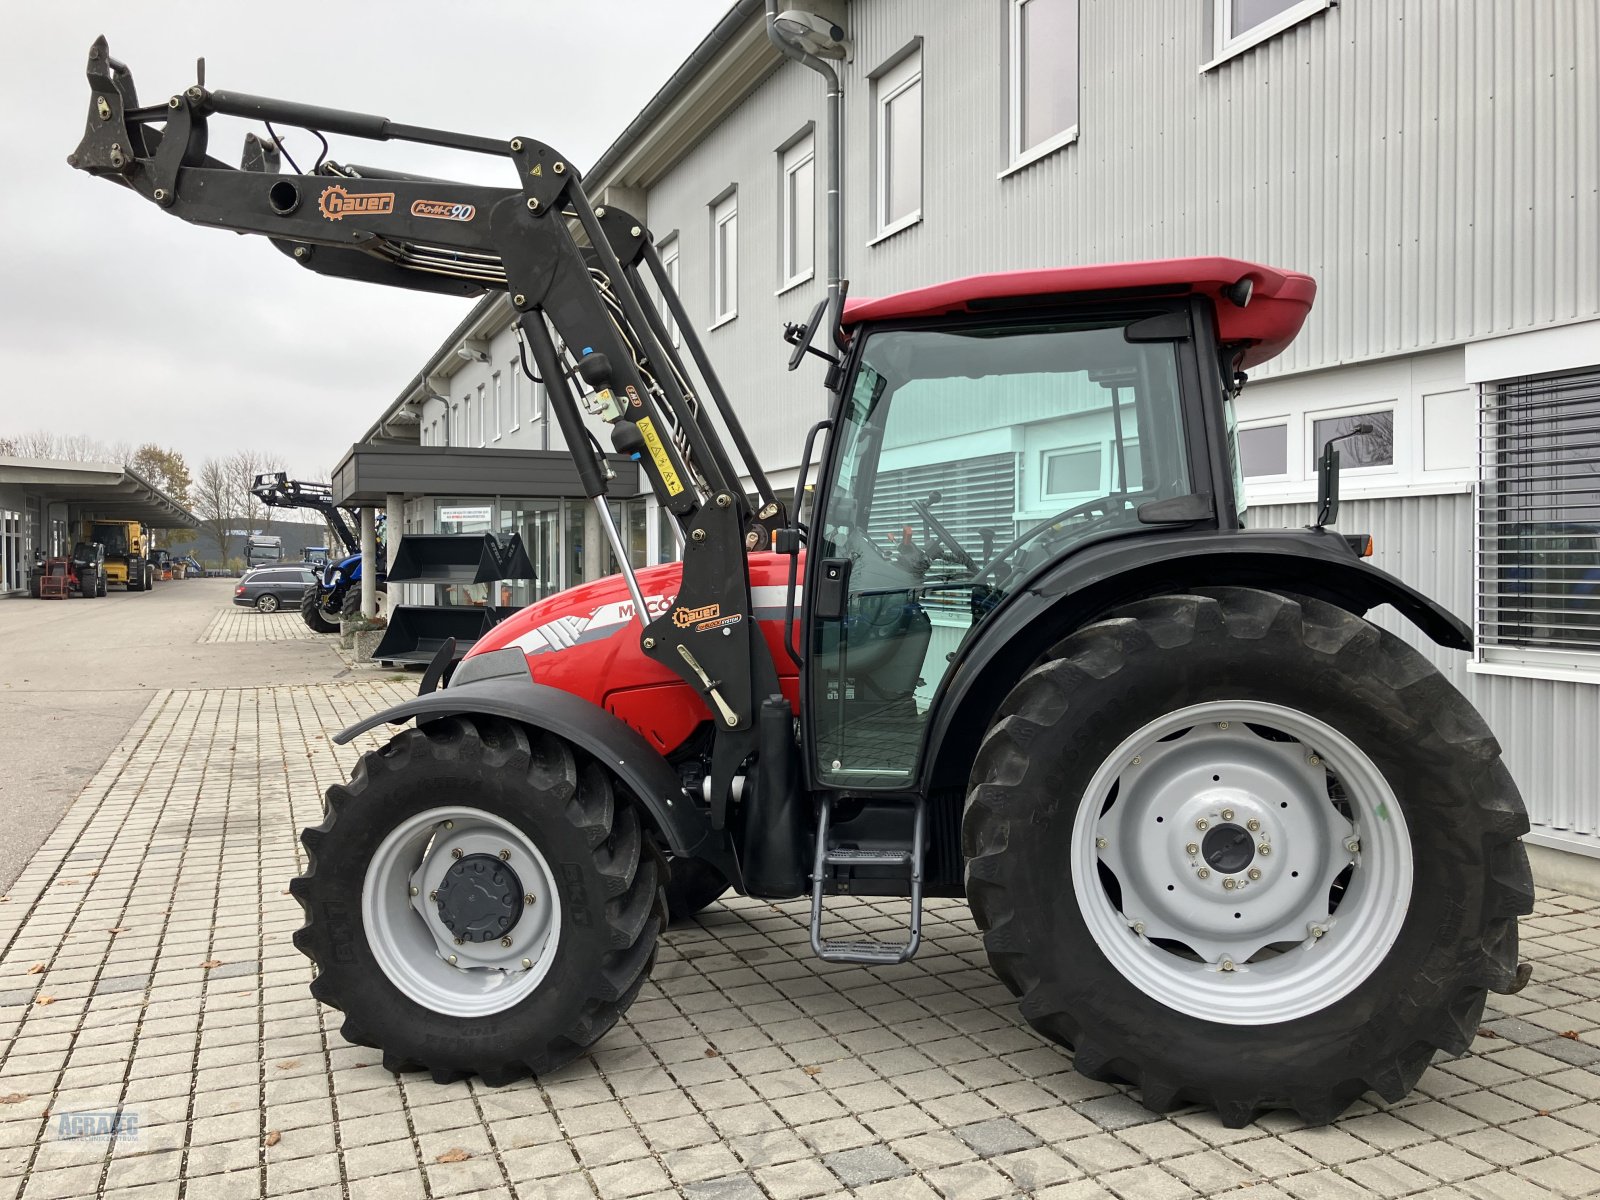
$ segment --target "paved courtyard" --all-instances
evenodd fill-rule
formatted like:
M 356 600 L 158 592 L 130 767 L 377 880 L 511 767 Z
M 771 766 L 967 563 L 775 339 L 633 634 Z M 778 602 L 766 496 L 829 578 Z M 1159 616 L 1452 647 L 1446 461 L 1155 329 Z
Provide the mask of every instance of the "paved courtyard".
M 1074 1075 L 1068 1053 L 1032 1034 L 988 968 L 964 904 L 931 902 L 916 962 L 881 971 L 820 965 L 809 956 L 805 905 L 730 900 L 667 936 L 654 975 L 625 1019 L 587 1057 L 552 1075 L 498 1090 L 383 1072 L 376 1052 L 343 1043 L 338 1017 L 309 998 L 310 965 L 289 943 L 301 913 L 285 889 L 302 864 L 297 829 L 320 818 L 320 792 L 380 739 L 335 748 L 328 736 L 348 721 L 411 694 L 415 681 L 368 671 L 341 683 L 158 690 L 0 904 L 0 1197 L 350 1197 L 700 1197 L 704 1200 L 1012 1196 L 1149 1200 L 1240 1192 L 1254 1199 L 1374 1196 L 1527 1200 L 1600 1194 L 1600 902 L 1543 890 L 1523 936 L 1535 981 L 1517 997 L 1497 997 L 1470 1057 L 1436 1065 L 1404 1104 L 1361 1103 L 1332 1129 L 1306 1129 L 1282 1115 L 1229 1131 L 1204 1111 L 1151 1115 L 1116 1088 Z M 838 900 L 829 909 L 838 931 L 884 932 L 902 921 L 897 905 Z M 104 1138 L 85 1113 L 119 1113 L 124 1131 Z

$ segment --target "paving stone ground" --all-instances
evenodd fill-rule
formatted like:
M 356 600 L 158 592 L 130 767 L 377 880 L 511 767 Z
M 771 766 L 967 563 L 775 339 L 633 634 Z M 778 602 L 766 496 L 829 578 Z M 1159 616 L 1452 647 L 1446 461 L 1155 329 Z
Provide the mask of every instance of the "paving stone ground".
M 374 1052 L 342 1042 L 338 1017 L 309 998 L 310 966 L 289 943 L 301 914 L 284 889 L 303 861 L 296 831 L 320 818 L 320 796 L 378 736 L 334 748 L 327 735 L 352 719 L 402 698 L 414 685 L 388 677 L 338 685 L 159 692 L 0 905 L 0 1200 L 103 1196 L 170 1200 L 294 1196 L 381 1200 L 457 1196 L 799 1200 L 818 1196 L 1160 1200 L 1239 1193 L 1253 1200 L 1396 1197 L 1538 1200 L 1600 1193 L 1600 902 L 1544 891 L 1523 930 L 1536 980 L 1517 997 L 1499 997 L 1469 1057 L 1435 1065 L 1405 1103 L 1362 1102 L 1332 1128 L 1308 1129 L 1280 1114 L 1228 1131 L 1209 1112 L 1147 1113 L 1119 1089 L 1075 1075 L 1068 1053 L 1034 1035 L 991 973 L 964 904 L 931 902 L 919 959 L 888 971 L 826 966 L 810 958 L 805 906 L 732 899 L 667 936 L 655 972 L 626 1018 L 586 1057 L 550 1076 L 499 1089 L 385 1073 Z M 904 915 L 895 904 L 839 900 L 829 910 L 839 934 L 889 932 Z M 120 1111 L 138 1130 L 110 1137 L 64 1137 L 73 1114 Z
M 326 636 L 314 632 L 306 624 L 298 611 L 281 611 L 274 613 L 266 613 L 240 606 L 231 606 L 220 611 L 199 637 L 199 643 L 313 641 Z

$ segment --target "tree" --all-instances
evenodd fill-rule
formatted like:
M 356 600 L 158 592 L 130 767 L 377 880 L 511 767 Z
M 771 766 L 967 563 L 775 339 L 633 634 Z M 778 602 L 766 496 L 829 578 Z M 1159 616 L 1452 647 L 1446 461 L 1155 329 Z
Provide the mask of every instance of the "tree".
M 226 459 L 226 470 L 232 482 L 237 502 L 236 512 L 257 532 L 265 533 L 270 531 L 277 511 L 260 503 L 251 491 L 256 475 L 285 470 L 284 461 L 280 456 L 250 449 L 240 449 Z
M 159 447 L 151 442 L 138 447 L 128 462 L 130 468 L 181 506 L 187 508 L 191 505 L 190 491 L 192 479 L 184 457 L 180 451 Z M 185 547 L 194 540 L 193 531 L 185 529 L 162 529 L 158 531 L 158 543 L 171 548 Z
M 230 532 L 237 527 L 240 517 L 236 480 L 225 459 L 209 458 L 202 463 L 198 477 L 192 484 L 191 507 L 205 529 L 217 543 L 220 565 L 225 565 L 230 558 Z

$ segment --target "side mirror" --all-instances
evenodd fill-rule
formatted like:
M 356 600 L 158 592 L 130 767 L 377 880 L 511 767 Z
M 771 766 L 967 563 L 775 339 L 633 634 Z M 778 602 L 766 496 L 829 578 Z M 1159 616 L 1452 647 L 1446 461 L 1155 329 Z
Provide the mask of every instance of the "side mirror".
M 1318 461 L 1318 500 L 1317 515 L 1311 528 L 1320 531 L 1336 521 L 1340 504 L 1339 489 L 1340 462 L 1341 456 L 1335 443 L 1349 438 L 1373 433 L 1373 426 L 1369 423 L 1360 423 L 1344 434 L 1331 438 L 1325 445 Z

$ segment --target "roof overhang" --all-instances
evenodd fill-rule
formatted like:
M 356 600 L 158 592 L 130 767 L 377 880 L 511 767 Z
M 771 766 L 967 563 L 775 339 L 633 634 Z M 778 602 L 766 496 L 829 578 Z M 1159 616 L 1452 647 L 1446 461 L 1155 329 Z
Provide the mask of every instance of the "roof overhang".
M 585 494 L 571 455 L 565 450 L 525 450 L 380 444 L 355 444 L 333 471 L 332 487 L 335 504 L 356 507 L 385 505 L 389 495 L 464 498 L 507 496 L 535 498 L 584 498 Z M 637 497 L 643 489 L 638 465 L 625 456 L 609 456 L 607 460 L 616 476 L 611 485 L 611 495 L 619 499 Z
M 120 464 L 0 457 L 0 485 L 15 486 L 50 503 L 65 503 L 78 510 L 78 515 L 114 520 L 135 520 L 154 528 L 199 528 L 199 519 L 136 472 Z

